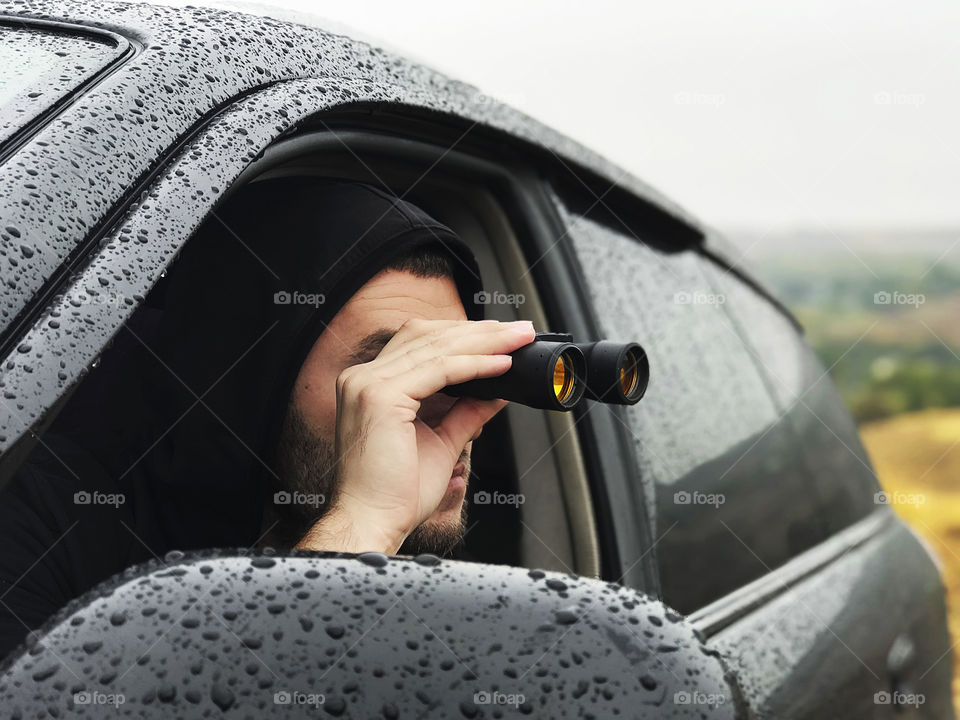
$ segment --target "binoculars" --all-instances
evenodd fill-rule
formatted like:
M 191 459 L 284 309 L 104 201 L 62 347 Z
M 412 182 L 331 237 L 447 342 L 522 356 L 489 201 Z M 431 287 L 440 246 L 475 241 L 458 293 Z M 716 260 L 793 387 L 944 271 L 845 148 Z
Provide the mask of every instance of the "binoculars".
M 649 363 L 645 352 L 639 344 L 604 341 L 573 343 L 570 335 L 559 333 L 537 333 L 533 342 L 511 353 L 512 365 L 503 375 L 448 386 L 440 392 L 451 396 L 484 399 L 500 398 L 536 408 L 569 412 L 583 397 L 600 402 L 628 405 L 637 403 L 646 391 L 649 377 Z

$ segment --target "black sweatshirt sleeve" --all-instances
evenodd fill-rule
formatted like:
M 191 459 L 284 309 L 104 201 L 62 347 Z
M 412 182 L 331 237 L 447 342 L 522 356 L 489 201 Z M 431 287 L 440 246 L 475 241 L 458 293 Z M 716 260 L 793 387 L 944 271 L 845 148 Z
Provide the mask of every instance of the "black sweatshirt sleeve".
M 138 541 L 131 530 L 135 527 L 130 499 L 118 492 L 116 484 L 87 452 L 63 440 L 49 439 L 42 442 L 0 495 L 0 659 L 25 640 L 27 635 L 70 601 L 136 561 Z

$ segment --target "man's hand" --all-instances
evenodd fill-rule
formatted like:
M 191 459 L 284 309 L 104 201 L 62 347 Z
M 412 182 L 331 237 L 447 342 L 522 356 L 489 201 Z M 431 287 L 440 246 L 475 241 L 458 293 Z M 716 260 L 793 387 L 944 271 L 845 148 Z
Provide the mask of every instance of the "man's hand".
M 347 367 L 337 379 L 336 450 L 339 464 L 338 497 L 334 506 L 308 533 L 296 548 L 353 552 L 378 551 L 394 554 L 409 534 L 438 508 L 465 444 L 479 435 L 483 425 L 506 405 L 506 401 L 459 398 L 439 421 L 429 425 L 417 416 L 422 401 L 451 384 L 501 375 L 510 367 L 512 358 L 507 354 L 533 341 L 535 333 L 531 322 L 463 321 L 432 321 L 415 319 L 406 322 L 372 362 Z

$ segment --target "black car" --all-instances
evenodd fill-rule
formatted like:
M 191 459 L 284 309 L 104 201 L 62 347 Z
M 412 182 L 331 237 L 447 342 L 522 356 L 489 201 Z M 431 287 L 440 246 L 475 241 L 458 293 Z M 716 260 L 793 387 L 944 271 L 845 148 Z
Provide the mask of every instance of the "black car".
M 79 597 L 37 630 L 24 624 L 24 644 L 4 661 L 0 703 L 7 717 L 253 717 L 330 714 L 351 717 L 481 717 L 952 718 L 950 648 L 941 582 L 932 557 L 886 503 L 852 420 L 791 314 L 742 268 L 724 240 L 652 189 L 581 146 L 465 85 L 375 47 L 304 24 L 210 9 L 110 2 L 6 1 L 0 11 L 0 249 L 1 253 L 0 483 L 7 484 L 73 400 L 99 377 L 121 329 L 147 307 L 162 310 L 162 290 L 190 236 L 228 195 L 258 176 L 319 175 L 374 183 L 425 208 L 471 245 L 490 289 L 489 317 L 532 319 L 539 329 L 642 343 L 650 359 L 650 390 L 634 407 L 587 404 L 566 414 L 510 405 L 477 441 L 471 522 L 463 560 L 209 550 L 161 553 Z

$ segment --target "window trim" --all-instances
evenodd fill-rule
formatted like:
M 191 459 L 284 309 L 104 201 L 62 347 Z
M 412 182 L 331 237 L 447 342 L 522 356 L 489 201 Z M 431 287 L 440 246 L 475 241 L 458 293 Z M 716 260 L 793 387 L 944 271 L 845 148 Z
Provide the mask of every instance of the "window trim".
M 234 137 L 236 127 L 245 127 L 244 142 L 262 143 L 262 149 L 320 124 L 342 129 L 345 120 L 359 131 L 377 131 L 401 141 L 424 137 L 432 141 L 458 126 L 464 139 L 457 148 L 472 167 L 489 172 L 493 183 L 490 190 L 521 238 L 525 257 L 536 258 L 565 233 L 546 193 L 543 167 L 549 167 L 551 159 L 534 145 L 523 169 L 511 166 L 525 155 L 503 145 L 502 133 L 489 128 L 469 135 L 465 131 L 476 125 L 456 116 L 422 112 L 420 108 L 397 104 L 387 113 L 361 112 L 351 104 L 318 111 L 305 106 L 294 112 L 284 109 L 284 128 L 265 124 L 253 129 L 245 124 L 251 115 L 275 107 L 296 85 L 310 85 L 311 80 L 276 83 L 232 98 L 200 118 L 188 134 L 169 147 L 92 228 L 69 268 L 81 257 L 85 260 L 68 284 L 59 276 L 47 283 L 47 291 L 29 304 L 29 317 L 16 318 L 7 343 L 28 342 L 35 347 L 46 345 L 48 312 L 58 309 L 63 313 L 60 335 L 69 327 L 101 329 L 83 331 L 83 344 L 72 356 L 69 366 L 61 370 L 51 353 L 30 369 L 17 363 L 4 374 L 8 383 L 45 382 L 43 392 L 32 400 L 23 417 L 10 413 L 0 464 L 0 487 L 6 484 L 54 418 L 83 374 L 133 309 L 125 306 L 115 309 L 88 304 L 79 314 L 52 295 L 97 286 L 100 275 L 109 276 L 118 259 L 101 253 L 86 255 L 96 242 L 105 245 L 144 221 L 145 215 L 138 206 L 129 212 L 135 198 L 183 198 L 192 209 L 186 223 L 195 226 L 225 197 L 226 189 L 211 201 L 185 196 L 183 181 L 175 173 L 193 159 L 186 150 L 199 145 L 211 134 Z M 658 582 L 644 499 L 630 483 L 637 475 L 624 430 L 608 413 L 576 415 L 602 560 L 600 576 L 659 597 Z M 551 327 L 562 327 L 586 339 L 597 337 L 586 294 L 573 292 L 579 271 L 564 254 L 548 253 L 549 257 L 537 265 L 532 275 L 543 296 Z M 142 275 L 125 282 L 124 294 L 143 293 L 152 287 L 186 240 L 156 248 L 146 260 Z M 223 187 L 236 186 L 252 162 L 246 161 L 241 168 L 234 162 L 222 166 Z M 383 120 L 395 121 L 400 116 L 407 122 L 384 129 Z M 116 244 L 129 258 L 133 249 L 125 243 Z M 559 273 L 545 282 L 548 267 Z M 8 343 L 6 357 L 15 357 L 13 345 Z
M 687 619 L 708 638 L 717 634 L 754 611 L 781 596 L 806 579 L 853 550 L 886 531 L 893 524 L 897 522 L 894 512 L 888 507 L 880 507 L 876 511 L 750 582 L 723 596 L 688 615 Z

